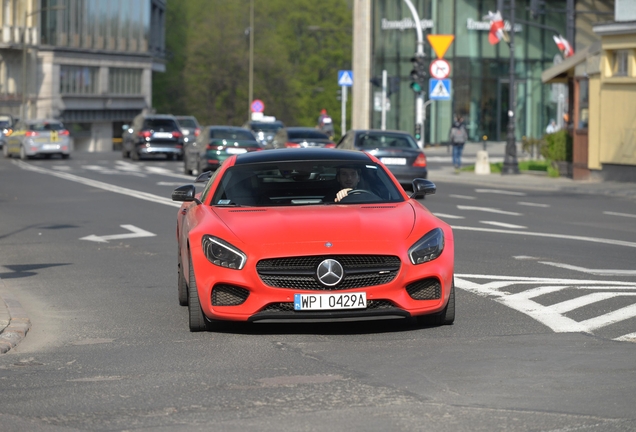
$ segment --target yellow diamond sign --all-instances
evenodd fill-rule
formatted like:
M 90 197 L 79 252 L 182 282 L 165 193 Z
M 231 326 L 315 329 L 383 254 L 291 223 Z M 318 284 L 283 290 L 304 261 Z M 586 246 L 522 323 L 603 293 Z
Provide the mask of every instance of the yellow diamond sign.
M 432 35 L 428 34 L 427 38 L 438 58 L 443 58 L 446 52 L 453 41 L 455 36 L 453 35 Z

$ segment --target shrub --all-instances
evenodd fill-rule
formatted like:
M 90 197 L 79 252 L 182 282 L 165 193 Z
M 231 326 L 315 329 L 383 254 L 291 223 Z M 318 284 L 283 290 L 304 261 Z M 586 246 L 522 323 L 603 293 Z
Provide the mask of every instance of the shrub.
M 560 162 L 572 162 L 572 139 L 566 130 L 559 130 L 557 132 L 545 135 L 544 138 L 546 145 L 541 150 L 542 156 L 551 161 Z

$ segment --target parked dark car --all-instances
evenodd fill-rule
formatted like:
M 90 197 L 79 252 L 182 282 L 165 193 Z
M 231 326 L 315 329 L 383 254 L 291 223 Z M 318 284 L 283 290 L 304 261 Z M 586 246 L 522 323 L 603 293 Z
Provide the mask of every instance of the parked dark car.
M 378 158 L 391 172 L 403 186 L 410 186 L 415 178 L 427 179 L 427 160 L 425 154 L 414 139 L 409 133 L 401 131 L 367 130 L 350 130 L 339 141 L 337 147 L 339 149 L 364 151 Z
M 196 140 L 196 137 L 198 137 L 201 131 L 201 128 L 199 124 L 197 119 L 193 116 L 175 116 L 184 137 L 184 144 L 190 141 Z
M 271 143 L 276 133 L 281 129 L 285 127 L 284 123 L 281 121 L 249 121 L 243 125 L 243 128 L 251 130 L 254 134 L 257 140 L 263 145 L 267 145 Z
M 199 173 L 215 170 L 230 156 L 249 152 L 262 150 L 263 146 L 257 141 L 252 132 L 241 127 L 225 126 L 205 126 L 202 130 L 196 140 L 187 142 L 184 149 L 184 172 L 191 175 L 195 170 Z
M 266 146 L 266 148 L 320 148 L 318 147 L 333 148 L 336 146 L 334 141 L 326 134 L 312 127 L 287 127 L 279 130 L 274 137 L 271 143 Z
M 174 159 L 181 160 L 183 156 L 183 134 L 175 117 L 171 115 L 159 114 L 139 114 L 133 121 L 127 130 L 124 131 L 122 139 L 122 155 L 125 159 L 129 157 L 134 160 L 138 160 L 146 156 L 157 155 L 164 155 L 169 159 Z

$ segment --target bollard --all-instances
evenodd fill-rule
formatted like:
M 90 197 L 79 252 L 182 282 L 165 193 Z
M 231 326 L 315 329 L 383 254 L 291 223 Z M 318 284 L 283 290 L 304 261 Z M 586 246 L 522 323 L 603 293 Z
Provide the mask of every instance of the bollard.
M 481 151 L 477 151 L 476 158 L 475 170 L 475 174 L 484 175 L 491 173 L 490 169 L 490 165 L 487 151 L 483 150 L 479 150 Z

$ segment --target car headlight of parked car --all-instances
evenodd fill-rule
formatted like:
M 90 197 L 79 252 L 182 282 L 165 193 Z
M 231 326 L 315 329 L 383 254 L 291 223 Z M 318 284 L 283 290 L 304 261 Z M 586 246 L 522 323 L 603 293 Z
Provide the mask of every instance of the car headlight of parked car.
M 206 257 L 212 264 L 223 267 L 241 270 L 246 263 L 247 257 L 244 253 L 230 244 L 216 237 L 208 235 L 205 235 L 202 240 L 203 251 Z
M 439 228 L 435 228 L 426 234 L 409 249 L 408 254 L 411 261 L 415 265 L 431 261 L 439 257 L 444 249 L 444 235 L 443 230 Z

